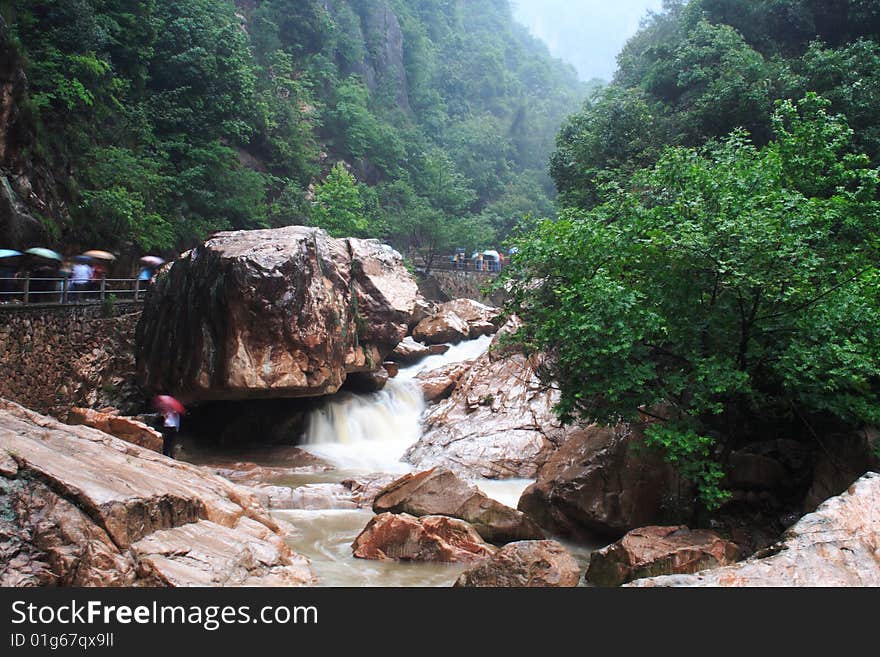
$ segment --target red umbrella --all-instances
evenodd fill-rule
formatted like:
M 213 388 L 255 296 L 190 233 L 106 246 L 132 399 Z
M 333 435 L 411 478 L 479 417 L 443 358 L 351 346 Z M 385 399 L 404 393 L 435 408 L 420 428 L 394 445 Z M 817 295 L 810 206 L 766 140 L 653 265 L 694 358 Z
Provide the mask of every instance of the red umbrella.
M 153 399 L 153 403 L 156 409 L 161 412 L 172 411 L 179 414 L 185 414 L 186 412 L 185 408 L 181 402 L 172 396 L 168 395 L 158 395 Z

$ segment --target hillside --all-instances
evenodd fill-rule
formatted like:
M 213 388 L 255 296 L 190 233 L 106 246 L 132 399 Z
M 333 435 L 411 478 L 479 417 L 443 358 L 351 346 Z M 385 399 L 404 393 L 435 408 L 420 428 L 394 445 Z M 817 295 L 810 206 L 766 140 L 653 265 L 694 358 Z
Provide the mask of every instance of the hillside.
M 760 146 L 772 137 L 771 117 L 777 101 L 801 99 L 810 91 L 829 99 L 832 112 L 844 114 L 855 133 L 855 146 L 870 155 L 875 165 L 880 161 L 880 120 L 876 111 L 880 89 L 880 3 L 851 0 L 775 0 L 767 3 L 750 0 L 665 0 L 663 11 L 650 16 L 638 34 L 631 39 L 618 57 L 619 67 L 613 84 L 596 95 L 580 112 L 569 119 L 561 132 L 551 166 L 552 174 L 565 205 L 590 208 L 601 202 L 599 182 L 617 181 L 624 184 L 638 168 L 654 164 L 666 146 L 700 146 L 713 139 L 723 138 L 734 129 L 745 129 Z
M 558 126 L 582 101 L 583 89 L 572 69 L 557 61 L 512 18 L 507 0 L 444 2 L 440 0 L 192 0 L 3 0 L 4 87 L 0 163 L 4 177 L 0 219 L 14 246 L 33 240 L 132 251 L 175 251 L 218 229 L 314 224 L 339 232 L 384 238 L 406 251 L 494 245 L 525 214 L 546 215 L 553 211 L 554 190 L 545 168 Z

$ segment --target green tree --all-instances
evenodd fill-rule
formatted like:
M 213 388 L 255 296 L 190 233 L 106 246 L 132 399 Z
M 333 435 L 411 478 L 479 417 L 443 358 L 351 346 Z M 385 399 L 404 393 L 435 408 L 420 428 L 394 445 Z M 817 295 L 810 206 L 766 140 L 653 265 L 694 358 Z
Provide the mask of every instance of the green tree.
M 880 215 L 877 193 L 880 176 L 867 157 L 852 150 L 853 133 L 842 117 L 827 113 L 828 102 L 812 94 L 798 105 L 783 101 L 771 119 L 776 138 L 759 149 L 740 131 L 702 150 L 679 148 L 666 150 L 655 167 L 638 171 L 626 187 L 615 184 L 602 189 L 602 202 L 589 212 L 569 211 L 518 241 L 520 251 L 507 275 L 512 292 L 511 310 L 524 319 L 523 343 L 546 354 L 549 374 L 561 388 L 560 416 L 565 420 L 611 423 L 635 419 L 641 410 L 663 418 L 648 431 L 648 443 L 660 447 L 698 485 L 703 503 L 712 509 L 724 501 L 717 456 L 772 427 L 832 420 L 850 426 L 880 421 L 880 307 L 878 303 Z
M 332 237 L 376 237 L 369 234 L 371 226 L 365 212 L 365 202 L 356 179 L 350 174 L 342 163 L 338 163 L 333 168 L 325 180 L 316 188 L 311 213 L 312 224 L 326 230 Z

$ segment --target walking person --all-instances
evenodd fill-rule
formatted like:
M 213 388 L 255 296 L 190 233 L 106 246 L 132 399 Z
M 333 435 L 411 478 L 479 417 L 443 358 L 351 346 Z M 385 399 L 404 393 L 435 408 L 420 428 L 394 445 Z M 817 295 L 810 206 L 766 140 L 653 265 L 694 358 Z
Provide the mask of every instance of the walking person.
M 180 416 L 185 413 L 185 409 L 182 403 L 174 397 L 167 395 L 160 395 L 154 398 L 154 406 L 159 412 L 163 419 L 163 424 L 161 428 L 161 432 L 163 437 L 163 455 L 173 459 L 174 457 L 174 448 L 178 437 L 180 426 Z

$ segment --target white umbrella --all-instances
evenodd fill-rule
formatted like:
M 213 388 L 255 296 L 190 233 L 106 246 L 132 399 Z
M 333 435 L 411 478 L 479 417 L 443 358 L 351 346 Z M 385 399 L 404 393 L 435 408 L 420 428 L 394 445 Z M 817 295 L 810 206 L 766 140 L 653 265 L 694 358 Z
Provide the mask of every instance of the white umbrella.
M 483 252 L 483 256 L 492 258 L 496 260 L 500 260 L 500 254 L 495 250 L 487 250 Z

